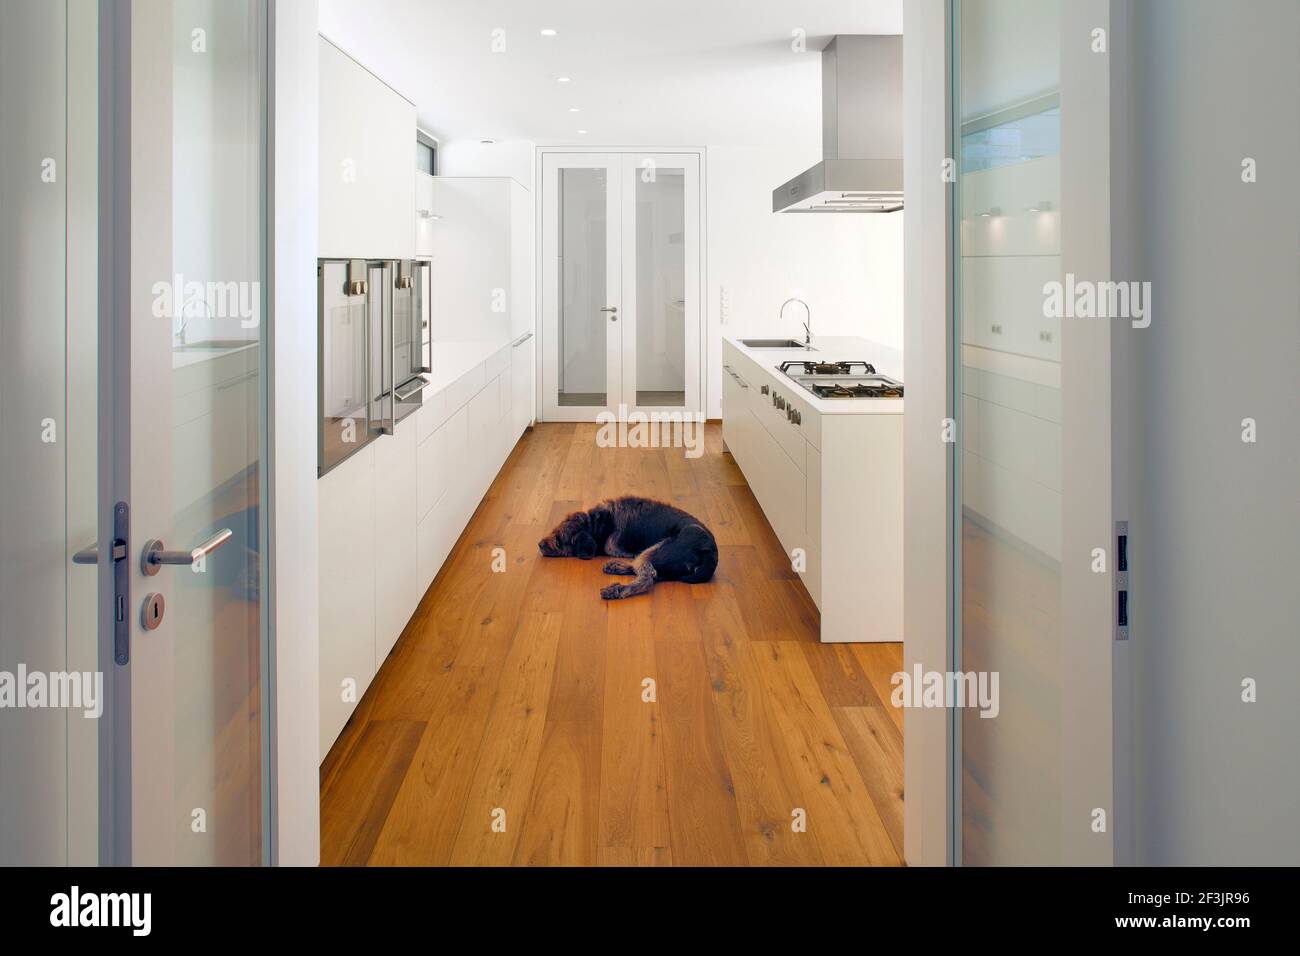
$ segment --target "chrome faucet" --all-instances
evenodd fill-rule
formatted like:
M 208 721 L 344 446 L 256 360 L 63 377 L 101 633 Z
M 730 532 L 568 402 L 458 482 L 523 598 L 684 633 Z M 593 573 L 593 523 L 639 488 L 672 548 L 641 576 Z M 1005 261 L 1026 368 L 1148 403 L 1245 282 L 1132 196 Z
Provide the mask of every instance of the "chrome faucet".
M 807 303 L 798 298 L 791 298 L 785 301 L 780 308 L 779 317 L 783 319 L 784 310 L 790 303 L 796 302 L 804 306 L 806 313 L 806 320 L 803 324 L 805 335 L 805 347 L 811 347 L 811 310 Z

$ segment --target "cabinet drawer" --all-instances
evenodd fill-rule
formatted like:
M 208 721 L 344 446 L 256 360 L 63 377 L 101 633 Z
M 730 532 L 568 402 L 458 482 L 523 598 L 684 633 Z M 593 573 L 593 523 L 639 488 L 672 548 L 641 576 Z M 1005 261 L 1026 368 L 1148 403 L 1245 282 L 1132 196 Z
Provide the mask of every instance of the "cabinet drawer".
M 756 425 L 752 434 L 752 466 L 747 463 L 745 474 L 768 520 L 787 552 L 796 547 L 805 547 L 806 480 L 803 473 L 789 457 L 768 430 Z
M 487 360 L 485 364 L 485 373 L 488 380 L 494 378 L 510 367 L 511 357 L 511 345 L 506 345 Z
M 463 375 L 445 390 L 445 400 L 448 413 L 453 412 L 471 400 L 484 386 L 488 381 L 485 365 L 481 363 Z
M 757 387 L 750 387 L 750 402 L 756 418 L 774 438 L 801 473 L 806 469 L 806 443 L 799 427 L 788 416 L 790 388 L 782 388 L 763 382 Z

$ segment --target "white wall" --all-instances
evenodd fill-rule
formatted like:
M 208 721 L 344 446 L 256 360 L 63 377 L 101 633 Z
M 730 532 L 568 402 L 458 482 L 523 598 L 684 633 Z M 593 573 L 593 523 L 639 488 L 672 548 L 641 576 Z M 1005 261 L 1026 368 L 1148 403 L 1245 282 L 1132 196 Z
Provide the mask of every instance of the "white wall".
M 1245 7 L 1204 0 L 1151 0 L 1135 7 L 1133 38 L 1135 143 L 1126 158 L 1137 167 L 1135 220 L 1139 223 L 1137 278 L 1152 282 L 1152 326 L 1135 332 L 1138 497 L 1132 518 L 1135 747 L 1136 863 L 1171 865 L 1300 864 L 1300 763 L 1295 756 L 1300 707 L 1293 677 L 1300 672 L 1300 455 L 1295 411 L 1300 407 L 1300 275 L 1296 263 L 1300 197 L 1294 172 L 1300 137 L 1295 94 L 1300 78 L 1295 46 L 1300 30 L 1300 7 L 1292 0 L 1260 0 Z M 1241 162 L 1247 155 L 1257 161 L 1257 183 L 1242 183 Z M 1258 681 L 1258 702 L 1243 703 L 1241 680 Z M 1257 442 L 1242 442 L 1242 418 L 1257 420 Z M 1206 389 L 1207 374 L 1227 387 Z
M 318 233 L 318 79 L 317 0 L 295 0 L 275 4 L 274 48 L 273 313 L 271 329 L 272 446 L 271 450 L 273 579 L 272 608 L 275 632 L 275 810 L 277 826 L 276 863 L 315 866 L 319 861 L 319 712 L 317 483 L 316 478 L 317 401 L 316 368 L 317 345 L 316 268 Z
M 811 307 L 813 334 L 862 336 L 893 348 L 903 349 L 903 216 L 899 214 L 773 214 L 771 207 L 771 190 L 819 160 L 820 142 L 792 143 L 775 146 L 710 145 L 707 150 L 707 360 L 708 414 L 712 419 L 721 416 L 721 335 L 802 335 L 803 310 L 795 303 L 787 308 L 784 320 L 777 317 L 782 302 L 791 297 L 803 298 Z M 727 299 L 725 322 L 720 303 L 720 290 L 725 287 Z

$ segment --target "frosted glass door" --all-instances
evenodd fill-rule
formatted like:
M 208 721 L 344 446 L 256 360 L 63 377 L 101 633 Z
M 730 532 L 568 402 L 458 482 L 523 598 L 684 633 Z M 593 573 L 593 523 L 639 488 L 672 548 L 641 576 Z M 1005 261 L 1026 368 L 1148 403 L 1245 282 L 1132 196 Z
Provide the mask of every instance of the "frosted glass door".
M 545 413 L 550 420 L 590 420 L 606 409 L 615 413 L 620 399 L 622 343 L 620 249 L 621 208 L 618 157 L 601 154 L 548 154 L 544 161 L 544 190 L 543 285 L 545 361 L 543 372 Z
M 1113 829 L 1110 756 L 1113 534 L 1110 507 L 1110 347 L 1107 320 L 1061 318 L 1047 292 L 1068 273 L 1093 276 L 1097 261 L 1107 262 L 1108 241 L 1092 216 L 1107 207 L 1105 86 L 1092 71 L 1105 70 L 1106 58 L 1089 53 L 1088 36 L 1105 21 L 1105 3 L 959 1 L 954 7 L 954 131 L 960 166 L 954 206 L 954 335 L 960 359 L 955 378 L 960 428 L 956 505 L 958 622 L 953 653 L 958 669 L 999 688 L 995 707 L 955 709 L 958 860 L 968 865 L 1108 863 Z
M 699 410 L 698 392 L 699 266 L 698 238 L 699 157 L 693 154 L 624 154 L 623 161 L 625 204 L 623 247 L 624 287 L 633 293 L 625 298 L 622 401 L 630 409 Z
M 267 8 L 261 0 L 137 0 L 129 11 L 131 76 L 149 78 L 131 87 L 130 278 L 129 347 L 130 351 L 131 659 L 131 861 L 138 865 L 256 865 L 267 860 L 266 807 L 267 709 L 266 705 L 267 525 L 264 460 L 266 384 L 266 198 Z M 161 614 L 150 620 L 150 595 L 159 595 Z M 174 282 L 169 307 L 157 297 Z

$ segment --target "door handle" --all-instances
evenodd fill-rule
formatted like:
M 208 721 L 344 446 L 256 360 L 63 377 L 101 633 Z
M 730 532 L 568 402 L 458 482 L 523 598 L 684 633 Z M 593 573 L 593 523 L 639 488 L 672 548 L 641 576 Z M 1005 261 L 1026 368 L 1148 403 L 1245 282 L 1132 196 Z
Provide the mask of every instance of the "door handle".
M 598 311 L 605 312 L 617 312 L 618 310 L 616 306 L 611 307 L 603 307 Z
M 73 564 L 93 565 L 98 563 L 98 546 L 97 542 L 74 553 L 72 560 Z M 110 559 L 115 562 L 123 559 L 126 555 L 126 543 L 121 540 L 114 540 Z
M 233 536 L 233 531 L 225 527 L 190 551 L 166 551 L 162 540 L 152 539 L 145 544 L 141 557 L 141 572 L 150 576 L 157 574 L 162 565 L 175 565 L 192 566 L 227 543 Z

